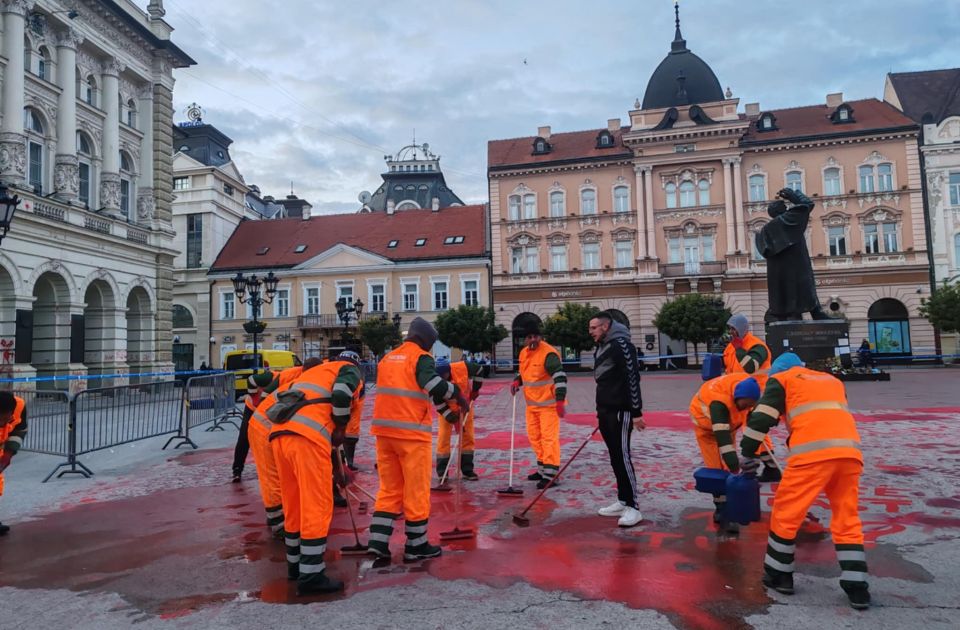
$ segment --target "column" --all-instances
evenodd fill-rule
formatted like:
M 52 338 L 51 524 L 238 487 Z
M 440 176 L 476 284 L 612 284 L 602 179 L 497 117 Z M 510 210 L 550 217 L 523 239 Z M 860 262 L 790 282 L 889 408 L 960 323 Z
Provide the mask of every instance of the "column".
M 727 158 L 722 159 L 723 169 L 723 179 L 725 206 L 726 243 L 726 254 L 730 255 L 734 254 L 736 247 L 734 206 L 733 199 L 733 182 L 731 178 L 731 161 Z
M 125 67 L 116 60 L 112 59 L 104 62 L 102 78 L 103 89 L 102 96 L 102 106 L 106 113 L 103 132 L 103 158 L 100 188 L 100 206 L 109 214 L 120 218 L 119 131 L 120 118 L 119 99 L 119 74 Z
M 137 212 L 135 220 L 139 223 L 148 223 L 153 219 L 156 204 L 153 190 L 154 176 L 154 169 L 153 90 L 153 83 L 148 83 L 140 88 L 138 100 L 138 126 L 143 135 L 142 143 L 140 148 L 139 175 L 136 205 Z
M 74 29 L 67 29 L 59 34 L 57 40 L 57 73 L 58 85 L 61 89 L 58 99 L 57 130 L 57 142 L 54 173 L 54 188 L 58 197 L 68 202 L 77 199 L 79 191 L 79 176 L 76 137 L 77 125 L 76 120 L 76 50 L 83 38 Z
M 647 258 L 647 241 L 646 232 L 647 232 L 643 181 L 643 166 L 635 166 L 637 213 L 638 236 L 637 240 L 638 246 L 638 252 L 637 257 L 641 259 Z
M 750 248 L 746 242 L 745 231 L 745 223 L 743 197 L 742 175 L 741 166 L 741 158 L 738 157 L 733 159 L 733 170 L 735 201 L 735 208 L 736 225 L 739 249 L 743 253 L 749 253 Z
M 3 44 L 3 54 L 7 61 L 2 88 L 2 103 L 3 119 L 0 128 L 0 177 L 5 184 L 22 184 L 26 179 L 26 156 L 25 137 L 23 131 L 23 115 L 25 90 L 24 67 L 24 43 L 25 17 L 34 2 L 25 0 L 3 0 L 0 10 L 4 21 Z
M 646 222 L 647 255 L 650 258 L 658 259 L 656 247 L 656 232 L 653 203 L 653 187 L 652 166 L 646 166 L 643 172 L 644 178 Z

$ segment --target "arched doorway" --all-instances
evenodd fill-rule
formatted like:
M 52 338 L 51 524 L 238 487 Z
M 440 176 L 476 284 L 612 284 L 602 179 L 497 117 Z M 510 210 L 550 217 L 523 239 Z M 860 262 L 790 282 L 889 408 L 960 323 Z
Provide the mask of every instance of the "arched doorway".
M 127 330 L 127 345 L 126 358 L 131 374 L 137 374 L 142 372 L 149 371 L 149 364 L 152 359 L 152 313 L 151 300 L 145 289 L 141 287 L 135 287 L 129 294 L 127 300 L 126 320 Z M 131 383 L 135 382 L 135 378 L 131 378 Z
M 172 308 L 172 321 L 173 335 L 172 356 L 175 372 L 191 371 L 195 368 L 194 361 L 196 330 L 193 315 L 187 307 L 175 303 Z
M 14 300 L 15 288 L 12 275 L 2 266 L 0 266 L 0 378 L 13 377 L 13 366 L 16 360 L 14 347 L 16 336 L 16 305 Z M 10 384 L 0 384 L 0 389 L 9 388 Z
M 615 321 L 624 325 L 629 329 L 630 327 L 630 322 L 626 315 L 620 310 L 610 308 L 612 309 L 606 309 L 606 311 Z
M 893 298 L 883 298 L 873 303 L 868 310 L 868 328 L 869 340 L 876 354 L 890 356 L 900 356 L 912 354 L 910 337 L 909 314 L 907 309 L 903 303 Z
M 110 364 L 116 360 L 117 322 L 117 312 L 116 297 L 110 284 L 103 280 L 96 280 L 87 287 L 84 298 L 85 306 L 83 316 L 84 329 L 83 348 L 83 361 L 91 375 L 101 374 L 114 371 Z M 110 383 L 94 382 L 93 387 L 106 386 Z
M 526 327 L 532 323 L 542 326 L 542 321 L 540 317 L 532 313 L 525 312 L 518 315 L 513 321 L 511 328 L 513 348 L 512 358 L 515 363 L 518 360 L 520 351 L 523 347 Z
M 33 290 L 32 353 L 31 362 L 38 376 L 54 376 L 68 371 L 68 364 L 71 359 L 71 319 L 69 310 L 70 292 L 66 281 L 61 275 L 49 271 L 42 274 L 35 283 Z M 58 388 L 54 383 L 50 388 Z

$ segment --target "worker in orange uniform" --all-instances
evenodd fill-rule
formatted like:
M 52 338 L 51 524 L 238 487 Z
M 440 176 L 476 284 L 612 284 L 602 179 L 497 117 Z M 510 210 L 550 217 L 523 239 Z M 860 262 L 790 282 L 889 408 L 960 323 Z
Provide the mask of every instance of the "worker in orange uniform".
M 774 498 L 763 575 L 763 585 L 785 594 L 792 594 L 796 536 L 809 508 L 821 492 L 825 493 L 832 513 L 830 527 L 841 570 L 840 583 L 854 609 L 864 609 L 870 606 L 864 538 L 858 511 L 858 492 L 863 460 L 856 423 L 848 408 L 843 384 L 831 375 L 806 368 L 796 354 L 784 353 L 773 362 L 764 392 L 753 412 L 749 415 L 740 445 L 742 471 L 756 470 L 760 462 L 753 458 L 769 430 L 784 418 L 789 432 L 787 466 Z
M 749 321 L 744 314 L 735 314 L 727 321 L 728 333 L 731 339 L 725 348 L 723 355 L 724 369 L 726 374 L 743 373 L 751 375 L 756 379 L 762 391 L 765 386 L 771 364 L 771 353 L 768 346 L 749 331 Z M 782 474 L 771 455 L 774 451 L 771 441 L 768 437 L 758 457 L 765 467 L 758 479 L 762 482 L 778 482 Z
M 405 342 L 389 353 L 379 362 L 371 432 L 376 438 L 377 466 L 381 479 L 371 523 L 368 549 L 370 553 L 382 558 L 390 558 L 389 543 L 397 517 L 404 515 L 406 539 L 404 554 L 405 560 L 417 560 L 439 556 L 442 549 L 429 543 L 427 533 L 430 510 L 430 493 L 432 446 L 432 429 L 431 400 L 445 422 L 458 423 L 461 410 L 465 411 L 470 404 L 458 387 L 439 376 L 430 350 L 438 339 L 436 328 L 418 316 L 411 322 Z
M 19 451 L 27 432 L 27 419 L 25 401 L 9 392 L 0 390 L 0 497 L 3 493 L 4 485 L 3 471 L 8 468 L 14 455 Z M 5 535 L 11 530 L 9 526 L 0 523 L 0 535 Z
M 306 363 L 303 365 L 290 367 L 278 372 L 273 380 L 265 390 L 268 394 L 282 387 L 286 388 L 299 378 L 306 368 Z M 313 365 L 319 364 L 319 358 Z M 310 362 L 311 358 L 306 361 Z
M 461 392 L 469 392 L 468 398 L 471 404 L 470 410 L 466 413 L 460 435 L 460 468 L 463 479 L 474 481 L 479 479 L 474 468 L 475 443 L 473 402 L 478 396 L 487 372 L 487 366 L 465 360 L 451 363 L 443 358 L 436 362 L 438 373 L 441 377 L 454 383 Z M 441 422 L 438 429 L 436 465 L 437 476 L 442 479 L 450 461 L 452 424 Z
M 531 322 L 524 331 L 524 346 L 519 355 L 519 371 L 511 385 L 511 394 L 515 395 L 523 387 L 526 404 L 526 423 L 528 437 L 537 460 L 537 470 L 528 476 L 528 480 L 537 481 L 537 489 L 544 489 L 559 471 L 560 461 L 559 419 L 565 417 L 567 378 L 562 366 L 561 357 L 557 350 L 542 340 L 539 324 Z
M 267 412 L 274 423 L 270 432 L 270 441 L 277 465 L 285 514 L 284 536 L 286 547 L 288 578 L 297 580 L 297 591 L 300 595 L 335 592 L 343 589 L 343 582 L 328 577 L 324 557 L 334 507 L 332 490 L 334 449 L 343 444 L 347 424 L 350 418 L 351 407 L 358 396 L 363 381 L 359 367 L 359 357 L 354 351 L 344 351 L 335 359 L 306 372 L 287 391 L 277 395 L 278 403 Z
M 241 425 L 238 434 L 234 453 L 232 482 L 238 484 L 241 480 L 243 471 L 250 448 L 248 436 L 248 428 L 250 419 L 254 411 L 262 401 L 265 395 L 265 390 L 274 380 L 272 373 L 267 371 L 248 376 L 247 395 L 243 398 L 244 408 Z
M 719 376 L 704 383 L 691 401 L 689 409 L 695 428 L 695 435 L 706 467 L 727 470 L 736 474 L 740 468 L 734 441 L 737 433 L 744 424 L 748 413 L 756 404 L 761 395 L 761 389 L 755 378 L 743 372 Z M 724 513 L 725 494 L 714 494 L 715 512 L 712 520 L 721 528 L 731 534 L 740 530 L 738 524 L 727 520 Z
M 360 436 L 361 426 L 361 419 L 366 392 L 365 382 L 361 387 L 360 393 L 356 404 L 352 407 L 350 420 L 346 428 L 344 444 L 344 454 L 346 458 L 348 468 L 353 471 L 359 470 L 354 461 L 355 455 Z

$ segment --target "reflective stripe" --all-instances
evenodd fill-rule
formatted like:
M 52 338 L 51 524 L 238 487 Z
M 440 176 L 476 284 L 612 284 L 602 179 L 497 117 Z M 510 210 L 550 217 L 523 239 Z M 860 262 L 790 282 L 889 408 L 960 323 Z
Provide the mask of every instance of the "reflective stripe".
M 717 495 L 716 497 L 715 495 L 713 500 L 715 504 L 721 504 L 726 503 L 727 499 L 725 495 Z
M 332 414 L 339 416 L 349 416 L 351 412 L 351 406 L 340 407 L 342 406 L 332 406 Z
M 414 534 L 419 534 L 427 532 L 427 524 L 417 525 L 410 525 L 408 524 L 405 528 L 407 535 Z
M 862 582 L 866 582 L 868 574 L 866 572 L 852 571 L 841 571 L 840 581 Z
M 552 378 L 526 383 L 523 383 L 524 386 L 529 387 L 540 387 L 550 385 L 554 383 Z
M 860 443 L 851 439 L 825 439 L 802 444 L 788 450 L 787 456 L 789 457 L 805 453 L 832 448 L 853 448 L 860 451 Z
M 728 453 L 734 453 L 736 449 L 733 445 L 725 445 L 719 447 L 719 451 L 721 455 Z
M 728 431 L 731 429 L 731 425 L 728 423 L 716 423 L 712 425 L 712 430 L 716 432 L 717 431 Z
M 389 534 L 371 531 L 368 537 L 369 541 L 373 542 L 377 542 L 388 543 L 390 538 Z
M 766 554 L 764 560 L 764 564 L 776 570 L 786 573 L 793 573 L 795 566 L 793 562 L 786 564 L 780 562 L 773 558 L 768 554 Z
M 257 422 L 263 427 L 265 431 L 270 431 L 273 425 L 267 416 L 263 415 L 258 412 L 256 412 L 250 417 Z
M 759 365 L 755 358 L 749 356 L 745 356 L 740 362 L 740 365 L 746 369 L 748 363 L 753 363 L 755 368 Z
M 749 427 L 745 427 L 743 433 L 744 437 L 750 438 L 756 441 L 762 442 L 766 439 L 766 434 L 762 432 L 756 430 Z
M 527 405 L 537 407 L 546 407 L 557 404 L 555 399 L 551 399 L 544 401 L 532 401 L 527 398 Z
M 295 555 L 287 554 L 286 557 L 287 562 L 293 564 L 298 564 L 300 561 L 300 557 L 299 555 Z
M 845 561 L 866 561 L 866 555 L 864 551 L 848 550 L 837 551 L 838 560 L 842 562 Z
M 320 433 L 327 441 L 330 441 L 330 435 L 327 429 L 319 423 L 303 414 L 297 413 L 288 421 L 291 422 L 301 424 Z
M 429 396 L 425 393 L 421 391 L 413 391 L 399 388 L 385 387 L 378 387 L 377 390 L 378 395 L 390 395 L 399 397 L 412 398 L 422 400 L 429 400 Z
M 271 518 L 282 517 L 283 513 L 282 508 L 277 508 L 279 509 L 267 510 L 266 511 L 267 516 Z
M 694 425 L 699 427 L 699 423 L 697 417 L 691 414 L 691 419 Z
M 397 420 L 380 419 L 374 418 L 371 423 L 371 426 L 378 426 L 388 428 L 395 428 L 428 433 L 432 433 L 432 424 L 421 424 L 414 422 L 401 421 Z
M 344 393 L 351 396 L 354 394 L 353 393 L 348 385 L 344 383 L 340 382 L 334 384 L 333 389 L 334 392 L 339 392 Z
M 380 526 L 392 528 L 394 523 L 394 519 L 392 518 L 380 516 L 374 516 L 371 520 L 371 526 Z
M 565 378 L 567 377 L 566 373 L 562 370 L 559 370 L 552 375 L 552 378 L 554 382 L 559 378 L 561 377 Z
M 775 419 L 779 418 L 780 412 L 775 408 L 769 405 L 764 404 L 756 406 L 752 413 L 757 413 L 766 415 Z
M 795 554 L 796 544 L 785 544 L 768 537 L 767 543 L 769 547 L 778 552 L 788 554 Z
M 325 571 L 325 563 L 322 562 L 318 564 L 306 564 L 301 562 L 299 566 L 299 574 L 314 574 L 321 573 Z
M 22 438 L 18 436 L 12 436 L 8 437 L 7 442 L 9 442 L 14 443 L 19 445 L 22 444 Z
M 282 531 L 284 526 L 284 522 L 281 517 L 281 520 L 275 524 L 270 525 L 270 528 L 273 533 L 278 533 Z
M 701 411 L 709 420 L 710 414 L 708 405 L 704 402 L 698 392 L 697 399 L 701 407 Z
M 292 390 L 299 391 L 304 391 L 314 393 L 324 397 L 330 396 L 330 391 L 327 389 L 313 383 L 305 382 L 298 382 L 291 387 Z
M 444 379 L 438 375 L 430 379 L 423 389 L 427 391 L 431 391 L 435 387 L 444 381 Z
M 301 542 L 301 555 L 321 555 L 325 553 L 326 549 L 326 543 L 312 543 Z
M 819 401 L 801 405 L 787 412 L 788 419 L 792 421 L 798 416 L 812 411 L 827 410 L 836 410 L 849 411 L 847 405 L 834 401 Z
M 408 534 L 406 545 L 413 547 L 416 547 L 428 542 L 428 538 L 426 534 L 419 535 L 415 539 Z

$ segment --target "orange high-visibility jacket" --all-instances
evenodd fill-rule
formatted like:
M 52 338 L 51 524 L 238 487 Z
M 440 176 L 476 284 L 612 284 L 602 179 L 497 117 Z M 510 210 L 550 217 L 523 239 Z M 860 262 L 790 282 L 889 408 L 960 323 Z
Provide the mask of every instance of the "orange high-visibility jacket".
M 336 380 L 341 369 L 345 366 L 353 366 L 351 362 L 334 360 L 327 362 L 308 371 L 290 387 L 290 391 L 302 391 L 306 399 L 318 399 L 326 401 L 306 405 L 297 410 L 291 418 L 285 422 L 273 424 L 270 435 L 271 441 L 278 435 L 294 433 L 309 439 L 319 446 L 329 449 L 331 445 L 331 435 L 336 427 L 333 417 L 331 398 Z M 354 394 L 358 395 L 359 386 Z
M 771 365 L 771 355 L 769 347 L 757 337 L 748 331 L 742 339 L 742 348 L 748 350 L 757 345 L 762 346 L 766 351 L 767 355 L 766 359 L 753 374 L 765 377 Z M 723 356 L 724 368 L 726 373 L 746 372 L 744 368 L 736 356 L 736 349 L 732 343 L 729 343 L 724 350 Z
M 720 402 L 728 409 L 730 420 L 730 426 L 726 428 L 734 432 L 744 425 L 750 410 L 738 410 L 734 401 L 734 391 L 738 383 L 752 376 L 744 372 L 721 375 L 704 383 L 692 400 L 689 409 L 694 424 L 706 430 L 717 430 L 712 421 L 709 408 L 712 402 Z
M 19 444 L 22 438 L 18 437 L 10 437 L 13 432 L 22 421 L 23 414 L 25 407 L 25 401 L 18 396 L 14 396 L 15 400 L 15 407 L 13 413 L 12 420 L 2 427 L 0 427 L 0 453 L 4 451 L 4 446 L 8 440 L 14 440 Z
M 801 465 L 827 460 L 847 458 L 863 461 L 858 434 L 854 418 L 848 409 L 844 386 L 841 381 L 826 373 L 800 367 L 795 367 L 774 376 L 785 390 L 785 411 L 784 416 L 789 431 L 788 444 L 788 465 Z
M 459 361 L 450 364 L 451 374 L 450 380 L 459 390 L 465 396 L 471 392 L 472 388 L 471 381 L 467 365 L 465 361 Z
M 560 357 L 558 351 L 547 343 L 540 341 L 536 350 L 531 350 L 525 346 L 521 351 L 519 356 L 521 380 L 526 401 L 531 406 L 545 407 L 556 404 L 555 387 L 553 377 L 546 371 L 545 364 L 547 358 L 551 353 Z
M 285 386 L 288 386 L 301 376 L 303 372 L 303 366 L 296 366 L 294 367 L 288 368 L 281 371 L 278 377 L 278 389 L 285 389 Z
M 417 363 L 421 357 L 431 355 L 413 342 L 408 341 L 384 356 L 378 365 L 377 380 L 377 388 L 371 424 L 371 433 L 376 436 L 391 437 L 419 441 L 432 442 L 432 432 L 431 401 L 429 396 L 418 384 L 416 374 Z

